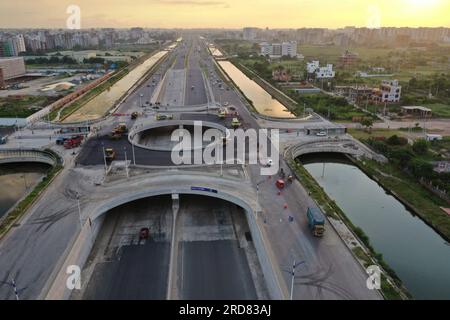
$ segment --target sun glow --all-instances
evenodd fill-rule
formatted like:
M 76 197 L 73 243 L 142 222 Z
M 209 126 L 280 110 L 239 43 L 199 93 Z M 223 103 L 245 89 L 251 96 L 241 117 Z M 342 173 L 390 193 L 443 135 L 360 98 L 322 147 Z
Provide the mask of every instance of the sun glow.
M 427 8 L 431 8 L 436 6 L 440 4 L 441 0 L 406 0 L 407 4 L 408 5 L 414 8 L 420 9 Z

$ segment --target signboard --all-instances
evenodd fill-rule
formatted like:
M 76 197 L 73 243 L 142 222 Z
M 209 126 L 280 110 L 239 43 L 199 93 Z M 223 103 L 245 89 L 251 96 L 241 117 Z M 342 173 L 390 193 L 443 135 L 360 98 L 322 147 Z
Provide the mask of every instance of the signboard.
M 201 187 L 196 187 L 192 186 L 191 189 L 193 191 L 200 191 L 213 193 L 217 194 L 218 192 L 217 190 L 209 188 Z

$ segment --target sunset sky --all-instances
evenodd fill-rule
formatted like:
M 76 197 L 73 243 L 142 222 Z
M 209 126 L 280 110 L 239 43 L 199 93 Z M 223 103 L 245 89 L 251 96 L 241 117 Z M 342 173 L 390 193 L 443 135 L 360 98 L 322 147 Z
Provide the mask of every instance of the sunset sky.
M 81 8 L 81 28 L 100 27 L 134 27 L 132 26 L 170 28 L 174 27 L 187 28 L 209 27 L 216 28 L 240 28 L 247 26 L 278 28 L 322 27 L 336 28 L 346 26 L 421 26 L 436 27 L 441 26 L 450 27 L 450 0 L 13 0 L 0 0 L 0 28 L 42 27 L 65 28 L 67 17 L 66 8 L 73 3 Z

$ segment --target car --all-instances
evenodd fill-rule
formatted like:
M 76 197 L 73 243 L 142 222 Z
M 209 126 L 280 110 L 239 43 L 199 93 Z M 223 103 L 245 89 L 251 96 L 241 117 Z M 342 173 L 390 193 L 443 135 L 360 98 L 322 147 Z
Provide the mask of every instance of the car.
M 229 104 L 229 102 L 225 102 L 224 101 L 223 106 L 228 106 Z
M 327 136 L 327 133 L 323 131 L 316 133 L 316 136 L 321 137 Z
M 141 228 L 140 232 L 139 233 L 139 240 L 145 240 L 149 238 L 150 231 L 149 228 Z
M 269 158 L 267 161 L 266 166 L 267 167 L 271 167 L 273 164 L 273 160 Z
M 229 109 L 232 111 L 236 111 L 236 108 L 234 106 L 230 106 Z

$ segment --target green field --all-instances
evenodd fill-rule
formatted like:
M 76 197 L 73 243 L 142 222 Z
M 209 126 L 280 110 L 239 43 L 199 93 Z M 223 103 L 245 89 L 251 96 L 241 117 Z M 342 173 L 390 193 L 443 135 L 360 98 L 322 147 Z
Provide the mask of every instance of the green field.
M 54 98 L 43 96 L 10 96 L 0 98 L 0 117 L 12 117 L 25 118 L 27 117 L 56 100 L 56 98 Z

